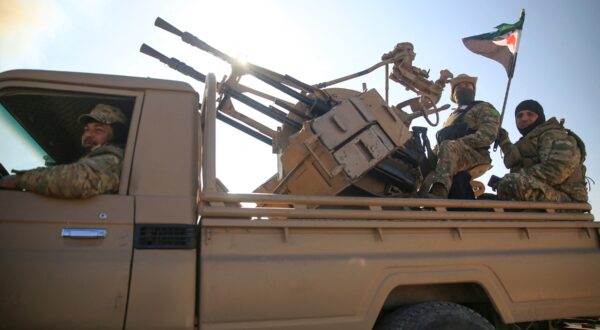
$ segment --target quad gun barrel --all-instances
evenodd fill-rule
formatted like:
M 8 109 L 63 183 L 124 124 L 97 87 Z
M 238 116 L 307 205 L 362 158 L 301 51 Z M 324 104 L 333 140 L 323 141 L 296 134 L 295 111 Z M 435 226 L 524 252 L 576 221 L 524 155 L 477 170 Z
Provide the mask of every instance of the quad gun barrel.
M 201 40 L 189 32 L 183 32 L 161 18 L 156 18 L 155 25 L 179 37 L 185 42 L 225 61 L 232 66 L 231 75 L 219 83 L 217 89 L 219 93 L 217 118 L 270 145 L 280 158 L 278 173 L 256 190 L 261 192 L 326 195 L 347 194 L 393 195 L 415 190 L 423 179 L 427 154 L 431 153 L 425 128 L 409 130 L 412 119 L 447 109 L 449 105 L 437 108 L 444 86 L 453 75 L 447 70 L 442 70 L 436 82 L 428 80 L 429 72 L 412 65 L 415 55 L 412 43 L 400 43 L 390 52 L 383 55 L 380 62 L 367 69 L 344 77 L 313 85 L 308 84 L 288 75 L 283 75 L 251 63 L 241 62 Z M 384 65 L 394 65 L 388 78 L 399 83 L 418 96 L 391 107 L 374 89 L 360 92 L 341 88 L 330 88 L 335 84 L 364 75 Z M 205 82 L 205 75 L 175 58 L 170 58 L 144 44 L 140 51 L 159 60 L 174 69 L 201 82 Z M 239 101 L 279 122 L 281 126 L 274 130 L 255 119 L 237 112 L 231 98 Z M 250 75 L 294 99 L 293 103 L 242 84 L 239 79 L 245 75 Z M 271 101 L 272 105 L 266 105 L 247 94 Z M 407 113 L 401 109 L 408 105 L 413 113 Z

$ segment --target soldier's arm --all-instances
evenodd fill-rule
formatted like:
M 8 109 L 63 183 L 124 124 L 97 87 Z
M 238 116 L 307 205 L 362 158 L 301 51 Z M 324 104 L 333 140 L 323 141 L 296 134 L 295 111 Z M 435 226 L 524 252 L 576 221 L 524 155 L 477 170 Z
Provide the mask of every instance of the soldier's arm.
M 572 174 L 580 160 L 581 155 L 575 141 L 564 132 L 559 130 L 551 130 L 541 135 L 540 138 L 538 153 L 540 162 L 530 167 L 522 169 L 523 174 L 535 177 L 551 185 L 560 184 Z
M 75 163 L 31 170 L 17 175 L 17 184 L 18 188 L 23 189 L 48 196 L 62 198 L 88 198 L 97 195 L 110 192 L 116 192 L 118 189 L 121 170 L 121 159 L 116 155 L 109 153 L 85 158 Z
M 503 154 L 503 161 L 506 167 L 507 168 L 512 170 L 518 166 L 522 167 L 522 158 L 518 147 L 514 144 L 510 140 L 508 132 L 504 129 L 500 127 L 498 134 L 499 144 Z
M 16 184 L 16 176 L 14 175 L 6 175 L 8 176 L 1 177 L 0 180 L 0 189 L 17 189 Z
M 517 146 L 512 143 L 508 143 L 501 146 L 501 149 L 504 155 L 503 161 L 507 169 L 510 169 L 516 166 L 520 166 L 522 161 L 522 158 L 519 150 Z
M 490 103 L 484 103 L 476 108 L 474 114 L 477 119 L 477 123 L 478 129 L 472 134 L 467 135 L 459 139 L 472 148 L 476 149 L 488 147 L 492 144 L 496 137 L 499 126 L 499 114 Z

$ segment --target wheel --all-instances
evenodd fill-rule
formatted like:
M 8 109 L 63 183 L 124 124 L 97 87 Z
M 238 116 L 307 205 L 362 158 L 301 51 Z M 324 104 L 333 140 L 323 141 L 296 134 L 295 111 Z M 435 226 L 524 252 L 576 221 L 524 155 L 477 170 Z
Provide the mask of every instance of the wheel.
M 382 322 L 376 329 L 379 330 L 459 330 L 493 330 L 494 328 L 484 317 L 472 310 L 464 306 L 450 302 L 434 301 L 417 304 L 399 309 L 386 316 Z

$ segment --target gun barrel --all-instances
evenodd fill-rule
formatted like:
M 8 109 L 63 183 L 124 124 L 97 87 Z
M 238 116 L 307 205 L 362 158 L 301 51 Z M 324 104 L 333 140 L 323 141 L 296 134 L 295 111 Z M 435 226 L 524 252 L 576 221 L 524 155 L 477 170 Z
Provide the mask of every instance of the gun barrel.
M 242 124 L 227 116 L 220 112 L 217 112 L 216 118 L 229 125 L 259 140 L 260 141 L 272 146 L 272 139 L 265 135 L 259 132 L 254 130 L 247 126 Z
M 274 103 L 279 106 L 298 116 L 304 120 L 306 120 L 311 119 L 305 113 L 289 105 L 287 102 L 280 99 L 276 99 L 275 98 Z
M 285 123 L 297 129 L 301 129 L 301 124 L 289 118 L 282 112 L 277 109 L 271 108 L 273 107 L 268 107 L 253 99 L 237 91 L 229 86 L 225 85 L 224 92 L 239 101 L 251 107 L 275 120 L 280 122 Z
M 165 30 L 181 37 L 183 34 L 183 32 L 182 32 L 166 21 L 159 17 L 157 17 L 155 21 L 155 26 L 156 26 Z
M 312 111 L 319 115 L 323 114 L 330 110 L 331 106 L 324 100 L 315 96 L 315 98 L 313 99 L 298 92 L 289 87 L 288 86 L 269 77 L 268 76 L 258 72 L 254 72 L 253 75 L 260 80 L 273 87 L 281 91 L 307 105 L 310 106 Z
M 188 32 L 183 32 L 181 39 L 185 42 L 189 44 L 207 52 L 217 57 L 218 57 L 231 64 L 235 64 L 235 59 L 232 57 L 211 46 L 205 42 Z
M 303 89 L 308 92 L 316 92 L 318 89 L 295 78 L 289 75 L 286 74 L 283 76 L 285 80 L 287 80 L 293 84 L 297 85 L 299 88 Z
M 309 92 L 314 92 L 316 88 L 287 75 L 283 76 L 261 67 L 247 62 L 244 66 L 246 71 L 260 80 L 293 97 L 309 106 L 319 115 L 329 111 L 331 108 L 327 101 L 317 97 L 313 99 L 295 91 L 282 82 L 286 80 L 295 85 L 299 88 Z M 232 65 L 238 64 L 234 58 L 223 52 L 215 48 L 188 32 L 182 32 L 169 23 L 158 17 L 155 22 L 156 26 L 181 37 L 181 40 L 191 45 L 222 59 Z
M 188 32 L 183 32 L 172 25 L 163 19 L 159 17 L 155 21 L 155 26 L 163 29 L 180 37 L 182 41 L 214 55 L 232 64 L 235 61 L 232 57 L 226 54 L 211 46 L 205 42 L 201 40 L 192 34 Z
M 205 83 L 206 76 L 193 68 L 175 58 L 170 58 L 157 51 L 151 47 L 143 43 L 140 48 L 140 52 L 150 56 L 157 59 L 171 68 L 183 74 Z
M 144 43 L 145 44 L 142 44 L 139 51 L 154 58 L 166 64 L 168 63 L 169 59 L 168 57 L 162 54 L 151 47 Z
M 253 108 L 282 123 L 285 123 L 297 129 L 301 129 L 301 124 L 287 117 L 285 113 L 277 109 L 268 107 L 236 90 L 235 88 L 224 83 L 222 83 L 225 93 Z M 143 44 L 140 49 L 141 52 L 157 59 L 179 72 L 191 77 L 202 82 L 205 82 L 206 76 L 184 63 L 174 58 L 169 58 L 145 44 Z

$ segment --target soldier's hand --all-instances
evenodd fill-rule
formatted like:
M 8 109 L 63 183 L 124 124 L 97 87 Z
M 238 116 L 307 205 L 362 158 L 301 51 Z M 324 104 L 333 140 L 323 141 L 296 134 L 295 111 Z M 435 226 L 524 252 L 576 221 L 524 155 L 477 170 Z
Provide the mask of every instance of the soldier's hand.
M 496 191 L 499 184 L 502 179 L 502 178 L 499 177 L 495 175 L 492 175 L 489 180 L 488 182 L 488 186 L 492 188 L 493 191 Z
M 0 189 L 17 189 L 16 180 L 16 176 L 14 175 L 9 175 L 0 178 Z
M 500 127 L 498 134 L 498 138 L 499 144 L 501 147 L 511 142 L 509 138 L 508 132 L 505 129 L 501 128 Z

